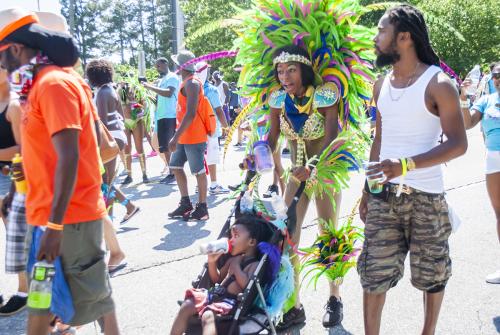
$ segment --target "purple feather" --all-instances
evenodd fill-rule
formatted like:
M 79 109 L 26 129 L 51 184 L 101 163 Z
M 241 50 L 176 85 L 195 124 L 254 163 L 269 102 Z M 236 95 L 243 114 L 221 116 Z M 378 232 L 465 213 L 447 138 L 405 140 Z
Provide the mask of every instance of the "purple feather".
M 306 32 L 304 32 L 302 33 L 296 34 L 293 40 L 293 44 L 296 45 L 298 45 L 300 41 L 302 41 L 303 38 L 307 36 L 310 36 L 310 33 Z
M 264 44 L 268 45 L 269 47 L 274 48 L 275 46 L 273 42 L 266 36 L 264 32 L 260 32 L 262 33 L 260 34 L 263 40 Z
M 259 250 L 262 254 L 266 254 L 268 257 L 267 270 L 265 276 L 266 276 L 265 280 L 265 284 L 271 284 L 275 280 L 280 269 L 281 257 L 279 249 L 276 246 L 266 242 L 261 242 L 257 245 Z
M 279 3 L 281 10 L 282 8 L 283 14 L 284 14 L 286 18 L 290 18 L 291 17 L 289 13 L 284 5 L 282 0 L 280 0 L 280 3 Z
M 372 78 L 367 74 L 361 70 L 355 69 L 353 69 L 352 72 L 361 76 L 365 78 L 369 81 L 371 81 L 374 79 Z
M 203 61 L 208 62 L 223 58 L 230 58 L 235 57 L 238 53 L 238 51 L 233 51 L 230 50 L 226 51 L 221 51 L 212 53 L 198 57 L 189 61 L 184 64 L 178 69 L 180 70 L 190 65 L 198 63 Z

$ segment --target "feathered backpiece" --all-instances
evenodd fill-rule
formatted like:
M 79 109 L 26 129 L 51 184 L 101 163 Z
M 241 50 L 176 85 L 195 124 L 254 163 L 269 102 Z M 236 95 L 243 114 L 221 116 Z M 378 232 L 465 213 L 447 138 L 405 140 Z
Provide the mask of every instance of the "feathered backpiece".
M 254 0 L 252 8 L 239 15 L 242 22 L 236 29 L 238 35 L 233 48 L 239 51 L 235 63 L 243 67 L 239 80 L 242 95 L 253 96 L 257 104 L 265 104 L 271 92 L 279 86 L 274 77 L 273 54 L 278 48 L 292 44 L 300 46 L 308 51 L 319 83 L 334 82 L 340 89 L 339 121 L 342 128 L 358 124 L 365 114 L 363 100 L 368 100 L 371 94 L 374 75 L 371 69 L 374 56 L 372 39 L 376 31 L 357 24 L 358 19 L 367 10 L 355 0 Z

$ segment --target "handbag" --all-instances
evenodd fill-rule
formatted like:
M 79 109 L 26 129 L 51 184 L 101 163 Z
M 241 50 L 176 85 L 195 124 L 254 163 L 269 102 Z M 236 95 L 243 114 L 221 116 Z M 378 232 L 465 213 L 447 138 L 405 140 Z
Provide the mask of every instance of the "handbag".
M 101 159 L 104 165 L 105 164 L 111 161 L 116 158 L 120 151 L 119 147 L 116 141 L 101 120 L 99 120 L 99 133 L 100 139 L 99 150 Z

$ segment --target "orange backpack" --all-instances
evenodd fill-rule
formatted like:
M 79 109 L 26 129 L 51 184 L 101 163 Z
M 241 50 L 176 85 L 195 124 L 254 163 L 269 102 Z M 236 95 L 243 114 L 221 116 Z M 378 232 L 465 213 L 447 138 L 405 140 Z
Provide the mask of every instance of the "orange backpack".
M 181 85 L 180 90 L 184 87 L 186 80 L 192 79 L 196 80 L 200 85 L 200 93 L 198 93 L 202 96 L 198 98 L 200 102 L 198 106 L 197 113 L 201 120 L 205 128 L 206 134 L 209 136 L 213 136 L 216 131 L 216 117 L 212 107 L 209 100 L 204 94 L 204 85 L 198 79 L 194 77 L 190 77 L 185 80 Z

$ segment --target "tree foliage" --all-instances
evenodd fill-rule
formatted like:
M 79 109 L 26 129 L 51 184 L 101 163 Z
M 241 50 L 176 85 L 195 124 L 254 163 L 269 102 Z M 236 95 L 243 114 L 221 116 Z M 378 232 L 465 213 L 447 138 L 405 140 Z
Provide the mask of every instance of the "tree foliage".
M 230 1 L 224 0 L 184 0 L 182 7 L 186 20 L 186 33 L 188 37 L 197 30 L 219 19 L 233 17 L 236 12 Z M 186 47 L 198 56 L 217 51 L 231 49 L 233 41 L 237 36 L 230 27 L 224 29 L 218 29 L 213 32 L 195 39 L 187 39 Z M 238 74 L 233 68 L 234 60 L 230 59 L 225 59 L 216 61 L 211 64 L 214 69 L 219 69 L 224 72 L 226 81 L 236 81 Z M 249 8 L 251 0 L 236 0 L 233 5 L 243 8 Z

